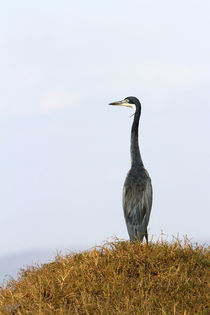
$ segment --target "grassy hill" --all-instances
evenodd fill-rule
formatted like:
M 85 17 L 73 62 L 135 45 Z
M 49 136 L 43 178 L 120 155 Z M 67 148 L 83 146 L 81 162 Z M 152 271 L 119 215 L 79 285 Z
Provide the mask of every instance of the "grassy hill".
M 160 242 L 146 244 L 125 242 L 116 240 L 103 246 L 85 252 L 64 256 L 66 257 L 57 256 L 54 262 L 37 267 L 30 267 L 20 272 L 18 281 L 9 281 L 6 287 L 0 290 L 0 314 L 77 314 L 81 315 L 104 314 L 134 315 L 139 314 L 161 314 L 165 315 L 180 314 L 186 315 L 199 314 L 210 314 L 210 306 L 208 302 L 210 271 L 210 247 L 193 246 L 188 242 L 182 242 L 177 240 L 172 243 Z

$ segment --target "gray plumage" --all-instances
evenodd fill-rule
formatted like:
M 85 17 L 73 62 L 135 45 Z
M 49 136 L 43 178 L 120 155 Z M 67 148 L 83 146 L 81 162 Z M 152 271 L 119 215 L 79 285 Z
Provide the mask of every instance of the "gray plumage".
M 135 241 L 137 239 L 143 240 L 144 235 L 148 243 L 148 237 L 147 228 L 149 221 L 152 204 L 152 187 L 150 178 L 147 172 L 143 167 L 139 166 L 131 167 L 131 168 L 127 175 L 124 185 L 123 190 L 123 205 L 124 215 L 128 231 L 129 236 L 131 241 Z
M 141 113 L 141 105 L 138 99 L 134 97 L 126 97 L 123 101 L 110 103 L 110 105 L 116 105 L 130 107 L 134 108 L 135 110 L 134 118 L 131 131 L 131 144 L 130 148 L 131 156 L 131 168 L 128 173 L 124 183 L 123 192 L 123 205 L 124 215 L 129 236 L 131 241 L 140 240 L 141 242 L 145 236 L 147 243 L 148 241 L 148 237 L 147 228 L 149 221 L 152 205 L 152 189 L 151 180 L 148 173 L 144 167 L 141 157 L 139 148 L 138 139 L 138 131 L 139 121 Z

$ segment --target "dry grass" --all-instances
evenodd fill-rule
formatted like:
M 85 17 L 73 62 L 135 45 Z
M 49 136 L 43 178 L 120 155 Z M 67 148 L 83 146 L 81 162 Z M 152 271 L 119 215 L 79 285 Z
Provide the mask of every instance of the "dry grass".
M 113 314 L 125 315 L 148 314 L 154 315 L 159 314 L 168 315 L 177 314 L 190 315 L 194 314 L 205 315 L 210 314 L 208 302 L 210 255 L 209 247 L 193 246 L 189 242 L 176 240 L 172 243 L 162 242 L 146 244 L 115 241 L 89 251 L 63 257 L 57 256 L 54 262 L 37 267 L 31 267 L 26 270 L 22 270 L 17 281 L 12 280 L 0 292 L 0 314 L 41 314 L 45 315 L 52 314 L 102 314 L 106 315 Z

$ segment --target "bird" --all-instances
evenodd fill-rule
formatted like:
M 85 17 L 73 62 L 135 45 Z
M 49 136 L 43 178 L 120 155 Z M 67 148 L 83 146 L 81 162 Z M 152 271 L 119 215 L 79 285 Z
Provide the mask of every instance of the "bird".
M 127 174 L 124 184 L 123 189 L 122 200 L 124 216 L 129 236 L 131 242 L 139 241 L 143 241 L 144 236 L 148 245 L 148 236 L 147 227 L 149 222 L 152 205 L 153 193 L 151 179 L 148 172 L 145 168 L 141 156 L 139 146 L 138 136 L 139 122 L 141 114 L 141 103 L 135 96 L 130 96 L 123 99 L 124 100 L 109 103 L 109 105 L 122 106 L 134 109 L 134 116 L 131 131 L 130 151 L 131 159 L 131 167 Z

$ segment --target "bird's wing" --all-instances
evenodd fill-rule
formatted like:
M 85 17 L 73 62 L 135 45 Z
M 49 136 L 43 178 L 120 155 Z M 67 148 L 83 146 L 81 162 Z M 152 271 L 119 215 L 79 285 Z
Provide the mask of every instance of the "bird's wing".
M 152 205 L 152 190 L 151 181 L 149 177 L 144 181 L 145 182 L 140 184 L 137 182 L 133 182 L 130 184 L 125 183 L 123 191 L 123 204 L 124 214 L 129 234 L 131 239 L 134 237 L 140 237 L 141 240 L 146 233 Z

